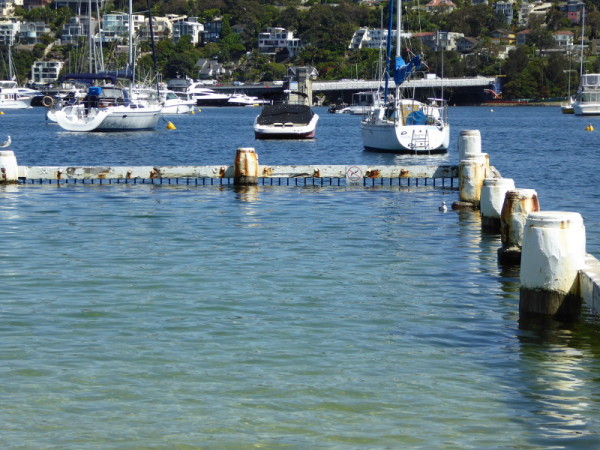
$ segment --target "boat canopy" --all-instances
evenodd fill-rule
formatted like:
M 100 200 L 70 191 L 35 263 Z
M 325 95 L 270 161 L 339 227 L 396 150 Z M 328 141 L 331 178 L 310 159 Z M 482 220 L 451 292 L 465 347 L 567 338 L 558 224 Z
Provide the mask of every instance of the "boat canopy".
M 276 123 L 309 123 L 311 120 L 314 114 L 309 106 L 305 105 L 289 104 L 276 104 L 272 105 L 265 105 L 260 115 L 257 117 L 256 122 L 261 125 L 270 125 Z
M 88 84 L 94 84 L 95 81 L 102 80 L 107 80 L 112 82 L 113 84 L 116 83 L 117 79 L 126 79 L 133 80 L 133 77 L 131 71 L 125 68 L 124 70 L 108 72 L 88 73 L 83 73 L 67 74 L 60 77 L 59 82 L 70 80 L 76 80 Z

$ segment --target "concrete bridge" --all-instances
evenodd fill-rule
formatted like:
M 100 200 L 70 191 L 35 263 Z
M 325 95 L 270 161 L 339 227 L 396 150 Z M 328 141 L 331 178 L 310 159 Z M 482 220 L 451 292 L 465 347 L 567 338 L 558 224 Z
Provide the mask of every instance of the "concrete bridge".
M 466 78 L 429 78 L 405 81 L 402 86 L 409 89 L 415 88 L 416 95 L 424 97 L 441 96 L 449 100 L 449 104 L 477 104 L 486 100 L 484 90 L 489 89 L 496 90 L 499 83 L 497 77 L 488 77 L 478 76 Z M 343 101 L 347 103 L 351 102 L 353 93 L 364 91 L 374 91 L 383 86 L 383 82 L 374 80 L 306 81 L 311 84 L 309 90 L 315 96 L 320 97 L 324 96 L 331 102 Z M 280 96 L 286 86 L 274 86 L 272 82 L 264 82 L 250 85 L 230 85 L 226 84 L 210 87 L 216 90 L 228 93 L 241 92 L 263 98 L 275 99 Z M 395 86 L 394 82 L 390 81 L 390 89 Z
M 430 78 L 406 81 L 402 86 L 408 88 L 470 88 L 493 89 L 496 85 L 498 78 L 478 76 L 479 77 L 459 78 Z M 313 92 L 348 91 L 376 90 L 379 86 L 383 86 L 383 82 L 379 81 L 365 80 L 342 80 L 340 81 L 313 81 L 312 86 Z M 394 87 L 395 85 L 392 79 L 389 86 Z

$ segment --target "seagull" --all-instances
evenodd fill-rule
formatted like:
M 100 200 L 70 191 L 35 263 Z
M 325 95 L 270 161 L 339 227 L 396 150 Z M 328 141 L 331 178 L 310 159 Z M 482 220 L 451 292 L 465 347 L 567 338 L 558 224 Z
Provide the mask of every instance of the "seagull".
M 439 211 L 443 212 L 447 212 L 447 208 L 446 203 L 444 200 L 441 205 L 440 205 L 438 209 L 439 209 Z
M 11 137 L 9 136 L 7 136 L 7 139 L 3 142 L 0 144 L 0 148 L 5 148 L 11 145 Z

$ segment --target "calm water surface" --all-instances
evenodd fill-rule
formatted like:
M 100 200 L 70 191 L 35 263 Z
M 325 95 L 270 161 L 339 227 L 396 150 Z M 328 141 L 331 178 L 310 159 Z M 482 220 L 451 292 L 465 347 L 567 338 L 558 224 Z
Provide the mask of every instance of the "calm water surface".
M 498 236 L 482 234 L 477 213 L 438 213 L 438 204 L 457 200 L 457 191 L 428 187 L 206 187 L 127 185 L 0 186 L 0 447 L 5 448 L 235 448 L 257 446 L 271 448 L 590 448 L 600 446 L 600 405 L 598 378 L 600 371 L 600 322 L 587 313 L 579 323 L 518 322 L 518 270 L 497 266 Z M 9 133 L 20 165 L 119 165 L 232 164 L 236 147 L 256 147 L 261 164 L 383 164 L 456 163 L 456 140 L 460 130 L 479 129 L 491 163 L 520 187 L 537 189 L 542 209 L 576 211 L 584 216 L 590 253 L 600 256 L 600 225 L 598 133 L 584 131 L 589 120 L 561 115 L 558 108 L 452 108 L 453 147 L 447 156 L 418 159 L 362 152 L 358 116 L 330 115 L 322 108 L 317 140 L 306 142 L 255 142 L 250 125 L 258 109 L 205 109 L 194 115 L 168 117 L 178 129 L 128 134 L 75 134 L 45 123 L 42 109 L 0 115 L 0 137 Z M 600 131 L 600 118 L 590 121 Z

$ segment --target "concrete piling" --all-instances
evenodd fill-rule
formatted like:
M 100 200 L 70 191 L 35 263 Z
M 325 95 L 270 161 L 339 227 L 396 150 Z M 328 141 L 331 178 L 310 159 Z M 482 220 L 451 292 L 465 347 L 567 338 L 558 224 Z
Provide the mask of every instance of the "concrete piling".
M 586 244 L 585 229 L 581 214 L 569 212 L 549 211 L 551 212 L 532 212 L 527 217 L 523 237 L 520 276 L 521 281 L 519 310 L 521 315 L 534 315 L 565 319 L 577 318 L 581 309 L 581 291 L 579 277 L 579 271 L 584 267 L 586 257 L 585 248 Z
M 479 208 L 480 204 L 481 192 L 483 181 L 486 177 L 489 170 L 489 159 L 487 154 L 483 153 L 476 154 L 474 153 L 465 155 L 466 159 L 461 160 L 459 166 L 459 203 L 471 204 L 473 208 Z
M 482 150 L 481 143 L 481 136 L 479 130 L 462 130 L 459 135 L 458 146 L 459 161 L 465 160 L 467 155 L 476 154 L 481 154 Z
M 536 191 L 532 189 L 515 189 L 506 191 L 505 197 L 501 213 L 500 227 L 502 246 L 498 251 L 498 257 L 500 262 L 506 264 L 519 264 L 521 259 L 522 240 L 526 219 L 529 213 L 540 211 L 539 203 Z
M 14 184 L 18 182 L 18 167 L 16 158 L 13 151 L 9 150 L 0 151 L 0 184 Z
M 259 169 L 258 158 L 254 148 L 238 148 L 236 154 L 234 166 L 234 185 L 243 185 L 245 186 L 258 184 Z
M 514 180 L 507 178 L 486 178 L 483 182 L 481 193 L 480 206 L 480 211 L 482 219 L 482 228 L 489 232 L 500 233 L 501 223 L 501 214 L 506 192 L 515 188 Z

